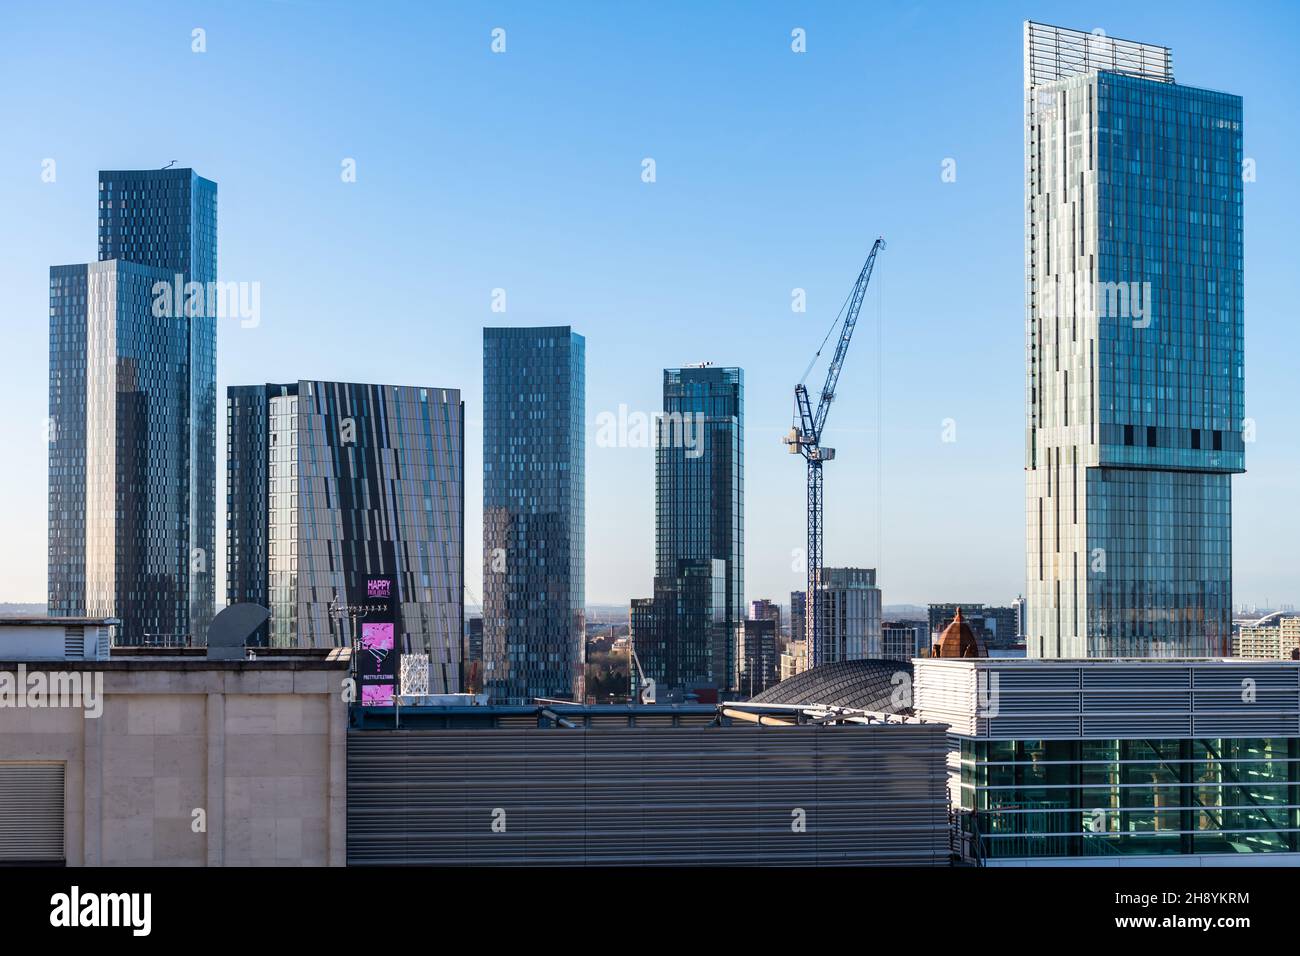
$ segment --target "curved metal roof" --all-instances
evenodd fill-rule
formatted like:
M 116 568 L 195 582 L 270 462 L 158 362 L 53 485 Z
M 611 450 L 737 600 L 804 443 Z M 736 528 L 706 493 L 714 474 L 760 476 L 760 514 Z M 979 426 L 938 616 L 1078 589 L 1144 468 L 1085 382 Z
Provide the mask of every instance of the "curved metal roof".
M 825 664 L 796 675 L 769 688 L 750 700 L 759 703 L 835 706 L 874 711 L 889 714 L 910 715 L 912 665 L 909 661 L 870 659 Z M 900 684 L 904 685 L 898 695 L 908 706 L 900 706 L 894 699 Z M 898 674 L 906 675 L 906 682 L 895 679 Z

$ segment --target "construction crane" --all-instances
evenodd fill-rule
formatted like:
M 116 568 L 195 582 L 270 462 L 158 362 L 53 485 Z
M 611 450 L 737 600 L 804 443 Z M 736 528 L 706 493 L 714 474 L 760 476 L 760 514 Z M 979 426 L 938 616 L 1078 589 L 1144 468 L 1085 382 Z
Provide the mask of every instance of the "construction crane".
M 800 454 L 807 460 L 807 586 L 805 606 L 805 632 L 808 668 L 823 663 L 824 613 L 821 602 L 823 543 L 823 463 L 835 458 L 835 449 L 822 446 L 821 440 L 826 419 L 874 266 L 877 253 L 885 248 L 885 241 L 879 237 L 873 245 L 852 290 L 835 321 L 804 375 L 805 380 L 836 327 L 840 325 L 840 336 L 829 367 L 816 411 L 812 410 L 807 388 L 802 380 L 795 388 L 795 422 L 784 441 L 791 454 Z

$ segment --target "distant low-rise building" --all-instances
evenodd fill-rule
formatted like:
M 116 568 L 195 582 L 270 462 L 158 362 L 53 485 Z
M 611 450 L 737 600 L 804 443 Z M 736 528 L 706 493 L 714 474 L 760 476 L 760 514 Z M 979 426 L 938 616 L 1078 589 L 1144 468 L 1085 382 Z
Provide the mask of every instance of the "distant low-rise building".
M 737 687 L 743 695 L 749 696 L 759 693 L 780 680 L 780 665 L 777 647 L 777 620 L 770 618 L 751 618 L 742 622 L 738 642 L 738 674 Z
M 922 622 L 909 622 L 891 621 L 882 624 L 882 657 L 891 660 L 909 660 L 913 658 L 927 656 L 929 652 L 929 633 L 928 626 Z
M 483 658 L 483 619 L 480 615 L 466 619 L 466 664 L 481 663 Z
M 806 636 L 806 617 L 805 613 L 806 603 L 806 591 L 792 591 L 790 595 L 791 603 L 789 639 L 793 641 L 803 641 Z
M 784 651 L 780 655 L 779 661 L 780 671 L 780 679 L 784 681 L 807 670 L 807 644 L 805 640 L 791 640 Z
M 1300 616 L 1277 617 L 1269 623 L 1243 623 L 1235 628 L 1233 644 L 1233 656 L 1238 658 L 1284 660 L 1293 658 L 1300 650 Z
M 777 631 L 780 632 L 781 612 L 780 606 L 774 603 L 769 598 L 751 600 L 749 608 L 749 619 L 770 619 L 777 622 Z

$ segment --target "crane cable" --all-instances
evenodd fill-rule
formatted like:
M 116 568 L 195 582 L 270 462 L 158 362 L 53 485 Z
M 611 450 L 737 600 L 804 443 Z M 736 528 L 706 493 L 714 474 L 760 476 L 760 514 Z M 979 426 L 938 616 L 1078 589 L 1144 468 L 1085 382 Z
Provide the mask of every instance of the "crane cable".
M 809 364 L 798 384 L 804 384 L 807 378 L 830 338 L 840 323 L 852 298 L 854 290 L 851 290 L 841 307 L 833 323 Z
M 468 593 L 474 604 L 477 604 L 481 613 L 483 609 L 482 602 L 468 584 L 464 584 L 463 589 Z
M 799 385 L 804 385 L 815 364 L 820 357 L 828 341 L 840 324 L 845 314 L 847 307 L 853 296 L 853 290 L 851 290 L 841 307 L 825 337 L 813 356 L 799 381 Z M 796 425 L 800 422 L 800 414 L 796 397 L 792 401 L 792 419 Z

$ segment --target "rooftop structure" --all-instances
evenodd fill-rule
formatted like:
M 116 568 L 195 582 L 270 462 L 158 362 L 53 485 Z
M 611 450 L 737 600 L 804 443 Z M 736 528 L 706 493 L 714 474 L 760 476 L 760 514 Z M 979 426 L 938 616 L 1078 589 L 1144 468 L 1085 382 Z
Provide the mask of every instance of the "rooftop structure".
M 33 661 L 103 659 L 108 657 L 114 631 L 121 623 L 119 619 L 110 617 L 22 616 L 0 618 L 0 659 Z
M 961 607 L 958 607 L 953 619 L 943 630 L 933 648 L 931 656 L 941 658 L 976 658 L 989 656 L 977 637 L 962 617 Z
M 898 694 L 901 685 L 911 688 L 912 664 L 906 661 L 860 659 L 826 664 L 802 672 L 783 681 L 751 699 L 753 704 L 816 705 L 856 708 L 888 714 L 911 714 L 910 693 Z
M 949 824 L 944 780 L 945 726 L 860 709 L 755 703 L 591 706 L 551 702 L 526 706 L 353 708 L 354 725 L 348 735 L 348 865 L 943 865 L 949 861 Z
M 932 658 L 914 661 L 914 711 L 920 718 L 950 725 L 950 792 L 973 857 L 995 864 L 1208 864 L 1300 864 L 1300 813 L 1293 795 L 1300 784 L 1300 662 L 1204 658 L 1065 660 Z
M 260 651 L 257 660 L 213 660 L 203 648 L 115 648 L 107 660 L 71 660 L 57 664 L 14 654 L 0 634 L 0 694 L 5 732 L 0 734 L 0 864 L 100 866 L 340 865 L 344 862 L 346 705 L 341 692 L 350 669 L 349 649 Z M 20 806 L 23 826 L 3 825 L 16 817 Z

